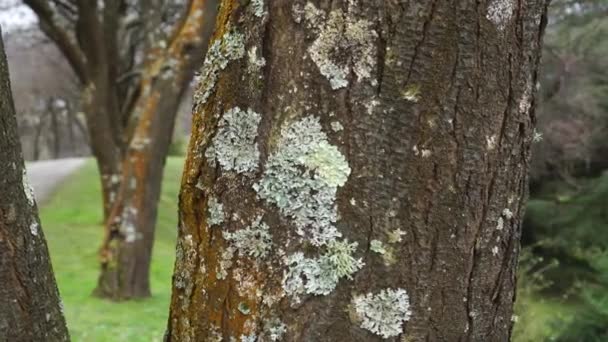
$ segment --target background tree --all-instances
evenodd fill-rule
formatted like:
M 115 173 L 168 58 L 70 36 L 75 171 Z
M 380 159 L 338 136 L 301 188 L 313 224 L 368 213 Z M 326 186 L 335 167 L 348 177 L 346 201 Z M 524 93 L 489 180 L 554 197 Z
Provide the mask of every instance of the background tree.
M 37 14 L 41 30 L 56 44 L 70 64 L 83 88 L 82 103 L 85 112 L 92 152 L 96 159 L 101 176 L 106 230 L 100 253 L 102 271 L 95 293 L 101 296 L 119 299 L 150 296 L 148 275 L 162 172 L 181 95 L 187 87 L 199 62 L 204 40 L 205 24 L 214 11 L 207 11 L 205 0 L 176 1 L 152 0 L 135 2 L 119 0 L 105 1 L 102 7 L 98 1 L 78 0 L 24 0 L 26 4 Z
M 601 0 L 563 1 L 557 0 L 552 3 L 550 11 L 551 20 L 547 29 L 542 76 L 539 81 L 542 89 L 540 99 L 538 128 L 544 139 L 536 145 L 534 162 L 532 166 L 532 183 L 535 187 L 550 179 L 562 179 L 572 183 L 577 176 L 596 175 L 608 166 L 608 161 L 605 156 L 608 148 L 605 137 L 608 105 L 606 99 L 608 80 L 608 63 L 604 57 L 608 51 L 608 46 L 605 42 L 605 38 L 608 33 L 608 2 Z
M 519 278 L 523 286 L 518 295 L 517 309 L 520 323 L 516 325 L 515 338 L 521 342 L 542 340 L 565 341 L 603 341 L 608 339 L 608 217 L 605 212 L 608 195 L 608 168 L 606 131 L 608 120 L 608 50 L 608 2 L 604 0 L 555 0 L 551 3 L 543 56 L 543 71 L 540 80 L 540 102 L 537 126 L 543 137 L 542 141 L 535 145 L 533 153 L 531 192 L 523 232 L 523 244 L 528 257 L 521 261 L 523 271 Z M 542 314 L 541 305 L 551 309 Z
M 4 48 L 0 37 L 0 161 L 0 171 L 3 175 L 0 184 L 0 284 L 0 335 L 3 340 L 12 341 L 68 341 L 69 337 L 51 264 L 44 235 L 41 229 L 33 193 L 27 182 L 24 164 L 20 146 Z
M 410 341 L 507 341 L 510 336 L 521 223 L 526 196 L 531 143 L 533 139 L 535 91 L 547 1 L 350 1 L 250 1 L 223 0 L 215 31 L 195 97 L 194 127 L 180 193 L 179 234 L 168 335 L 170 341 L 239 339 L 245 341 L 370 341 L 383 339 Z

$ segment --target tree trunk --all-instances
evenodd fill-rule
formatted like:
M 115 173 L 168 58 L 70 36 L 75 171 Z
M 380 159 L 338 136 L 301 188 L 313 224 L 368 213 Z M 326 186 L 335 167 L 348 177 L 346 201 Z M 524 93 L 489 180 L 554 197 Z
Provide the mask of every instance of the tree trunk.
M 115 128 L 110 113 L 114 111 L 118 111 L 118 107 L 112 93 L 114 91 L 113 84 L 108 81 L 104 71 L 98 71 L 99 75 L 94 78 L 95 80 L 88 84 L 83 92 L 83 97 L 82 101 L 86 117 L 87 127 L 90 138 L 91 151 L 96 160 L 99 173 L 101 177 L 101 186 L 103 205 L 104 223 L 108 219 L 120 185 L 121 179 L 121 162 L 124 149 L 125 141 L 114 133 Z
M 221 6 L 215 34 L 195 97 L 193 131 L 180 192 L 179 235 L 167 340 L 172 341 L 353 341 L 508 341 L 511 332 L 516 268 L 534 121 L 534 95 L 546 7 L 545 1 L 365 1 L 224 1 Z
M 0 161 L 0 171 L 2 175 L 0 182 L 0 335 L 1 341 L 68 341 L 69 337 L 53 272 L 44 235 L 41 229 L 33 193 L 26 180 L 25 169 L 17 129 L 17 123 L 10 89 L 7 65 L 2 43 L 0 38 Z
M 40 159 L 40 139 L 42 134 L 44 123 L 44 122 L 40 116 L 38 116 L 38 120 L 34 129 L 35 129 L 35 134 L 33 144 L 33 160 L 36 161 Z
M 51 131 L 49 135 L 50 136 L 49 140 L 53 139 L 52 140 L 52 159 L 59 159 L 61 151 L 60 129 L 59 122 L 58 114 L 55 108 L 55 98 L 51 97 L 47 100 L 47 115 L 50 115 L 51 119 L 50 128 Z M 51 144 L 49 141 L 49 145 Z
M 177 110 L 181 96 L 188 84 L 202 50 L 204 22 L 202 15 L 206 0 L 198 0 L 191 3 L 188 15 L 171 46 L 166 49 L 156 49 L 148 56 L 149 62 L 143 73 L 142 94 L 134 108 L 134 117 L 138 118 L 134 134 L 122 164 L 121 186 L 117 193 L 116 201 L 106 222 L 105 236 L 100 252 L 102 270 L 95 293 L 100 296 L 116 299 L 138 298 L 150 296 L 149 273 L 158 203 L 160 195 L 163 170 L 170 143 Z

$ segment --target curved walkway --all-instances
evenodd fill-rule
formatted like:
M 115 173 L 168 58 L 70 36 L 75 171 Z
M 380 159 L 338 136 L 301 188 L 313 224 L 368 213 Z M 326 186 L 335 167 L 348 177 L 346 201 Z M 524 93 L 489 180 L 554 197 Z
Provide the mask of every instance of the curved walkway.
M 80 168 L 85 163 L 86 159 L 82 158 L 68 158 L 66 159 L 46 160 L 26 163 L 27 174 L 29 183 L 34 190 L 35 197 L 38 204 L 44 203 L 53 193 L 62 182 Z

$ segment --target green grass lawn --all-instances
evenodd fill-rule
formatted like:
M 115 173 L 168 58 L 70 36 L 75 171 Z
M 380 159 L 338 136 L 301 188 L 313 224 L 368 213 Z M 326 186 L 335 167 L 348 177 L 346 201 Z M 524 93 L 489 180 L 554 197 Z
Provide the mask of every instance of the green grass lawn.
M 68 325 L 73 341 L 162 341 L 168 314 L 174 258 L 177 221 L 177 197 L 183 164 L 183 158 L 169 158 L 166 165 L 158 219 L 151 271 L 152 298 L 146 300 L 116 303 L 96 298 L 90 295 L 96 284 L 99 269 L 97 253 L 102 237 L 102 217 L 99 179 L 95 163 L 90 161 L 64 184 L 60 188 L 40 210 L 41 221 L 48 243 L 55 273 L 64 305 Z

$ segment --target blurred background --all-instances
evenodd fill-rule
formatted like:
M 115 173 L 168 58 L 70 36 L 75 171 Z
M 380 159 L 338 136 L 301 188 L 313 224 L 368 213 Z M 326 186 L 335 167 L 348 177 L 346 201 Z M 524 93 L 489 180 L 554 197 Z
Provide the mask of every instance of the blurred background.
M 608 0 L 552 0 L 545 39 L 541 78 L 537 100 L 537 132 L 530 184 L 530 197 L 524 224 L 516 307 L 514 341 L 608 341 Z M 23 150 L 41 209 L 41 215 L 72 336 L 75 341 L 161 341 L 165 326 L 170 296 L 171 276 L 175 251 L 176 201 L 182 165 L 190 127 L 191 89 L 184 94 L 178 115 L 164 177 L 152 266 L 151 280 L 153 296 L 148 300 L 115 303 L 90 296 L 98 273 L 97 250 L 102 237 L 99 186 L 99 175 L 90 154 L 85 118 L 80 103 L 82 89 L 66 60 L 56 47 L 38 28 L 37 17 L 18 0 L 0 0 L 0 19 L 7 52 Z

